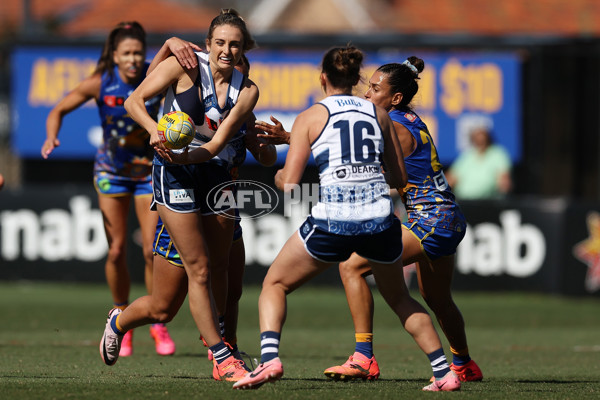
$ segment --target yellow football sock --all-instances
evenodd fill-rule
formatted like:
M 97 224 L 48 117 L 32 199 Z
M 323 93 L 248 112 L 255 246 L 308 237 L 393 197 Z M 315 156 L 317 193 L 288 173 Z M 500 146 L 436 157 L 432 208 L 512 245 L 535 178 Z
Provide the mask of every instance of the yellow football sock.
M 367 342 L 371 343 L 373 340 L 373 334 L 371 333 L 355 333 L 355 339 L 357 343 L 363 342 Z
M 115 325 L 120 332 L 124 332 L 124 331 L 120 325 L 119 320 L 121 316 L 121 314 L 120 314 L 118 315 L 117 316 L 115 321 Z
M 466 348 L 457 350 L 455 349 L 451 346 L 450 349 L 453 355 L 455 355 L 461 357 L 467 356 L 469 355 L 469 351 L 467 346 Z

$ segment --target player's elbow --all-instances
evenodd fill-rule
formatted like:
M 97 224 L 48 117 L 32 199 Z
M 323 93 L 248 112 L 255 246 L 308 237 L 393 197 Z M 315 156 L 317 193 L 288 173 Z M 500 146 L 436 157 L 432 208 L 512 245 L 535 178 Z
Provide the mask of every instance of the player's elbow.
M 130 114 L 132 113 L 133 107 L 133 98 L 134 97 L 130 96 L 125 100 L 124 105 L 124 107 L 126 111 Z

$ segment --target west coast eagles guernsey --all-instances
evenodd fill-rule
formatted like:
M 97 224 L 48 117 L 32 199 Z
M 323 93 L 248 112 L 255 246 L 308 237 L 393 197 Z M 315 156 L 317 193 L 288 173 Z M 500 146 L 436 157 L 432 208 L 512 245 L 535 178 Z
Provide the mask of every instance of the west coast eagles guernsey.
M 416 149 L 409 155 L 405 155 L 405 162 L 408 178 L 408 183 L 403 191 L 403 198 L 407 213 L 409 225 L 418 220 L 420 224 L 428 225 L 456 231 L 460 231 L 466 229 L 466 221 L 445 178 L 442 165 L 439 161 L 437 150 L 427 127 L 417 114 L 410 111 L 393 110 L 389 114 L 392 120 L 405 126 L 413 136 L 416 141 Z
M 193 86 L 185 92 L 175 94 L 173 88 L 169 87 L 165 98 L 164 113 L 176 110 L 186 112 L 192 119 L 196 127 L 195 137 L 188 147 L 191 151 L 210 141 L 220 125 L 237 102 L 245 77 L 238 71 L 234 69 L 228 91 L 226 102 L 222 109 L 219 105 L 214 87 L 214 83 L 209 63 L 209 55 L 202 52 L 196 52 L 198 62 L 199 74 Z M 209 162 L 216 163 L 229 169 L 234 162 L 240 146 L 244 146 L 243 137 L 246 129 L 240 129 L 229 141 L 225 148 Z M 180 149 L 173 152 L 181 152 L 185 149 Z M 199 88 L 201 94 L 199 98 Z
M 354 96 L 344 95 L 329 96 L 319 103 L 326 107 L 329 113 L 328 122 L 319 136 L 311 145 L 312 154 L 319 169 L 320 185 L 320 200 L 312 209 L 311 213 L 315 223 L 318 227 L 332 233 L 343 235 L 372 234 L 380 232 L 390 227 L 393 221 L 393 204 L 389 194 L 389 188 L 381 171 L 380 158 L 383 152 L 383 138 L 381 128 L 376 117 L 375 105 L 365 100 Z
M 153 149 L 149 144 L 148 133 L 130 117 L 124 107 L 124 102 L 137 86 L 123 82 L 119 75 L 118 68 L 116 65 L 111 76 L 106 71 L 102 76 L 100 95 L 97 103 L 103 131 L 103 142 L 98 150 L 95 158 L 94 171 L 95 175 L 102 175 L 114 180 L 129 181 L 149 180 L 151 175 Z M 156 96 L 145 103 L 148 114 L 156 118 L 160 105 L 161 96 Z M 149 65 L 147 62 L 143 68 L 142 76 L 144 76 Z

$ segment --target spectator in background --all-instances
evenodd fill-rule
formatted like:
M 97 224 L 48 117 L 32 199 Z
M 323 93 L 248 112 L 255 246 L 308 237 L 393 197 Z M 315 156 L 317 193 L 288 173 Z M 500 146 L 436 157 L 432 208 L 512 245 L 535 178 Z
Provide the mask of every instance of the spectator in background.
M 447 180 L 451 186 L 457 198 L 463 200 L 496 199 L 504 197 L 512 188 L 512 182 L 510 173 L 512 165 L 509 156 L 503 147 L 493 143 L 491 133 L 486 127 L 479 127 L 472 131 L 470 137 L 471 147 L 460 154 L 446 174 Z

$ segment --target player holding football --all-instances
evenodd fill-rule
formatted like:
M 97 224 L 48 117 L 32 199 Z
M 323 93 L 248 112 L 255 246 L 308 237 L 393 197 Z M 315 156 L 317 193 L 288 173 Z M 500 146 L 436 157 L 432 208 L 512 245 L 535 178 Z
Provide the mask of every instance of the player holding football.
M 106 40 L 94 73 L 69 93 L 50 111 L 46 122 L 47 138 L 41 149 L 41 155 L 45 160 L 60 144 L 58 134 L 64 117 L 91 99 L 95 99 L 99 110 L 103 131 L 103 143 L 96 153 L 94 168 L 94 181 L 109 247 L 105 268 L 106 278 L 113 298 L 114 308 L 124 309 L 129 305 L 130 277 L 126 260 L 127 230 L 127 218 L 132 198 L 140 226 L 145 264 L 145 281 L 148 293 L 152 293 L 152 243 L 158 215 L 150 210 L 152 192 L 151 177 L 153 148 L 148 144 L 148 133 L 128 115 L 124 107 L 125 98 L 143 81 L 149 65 L 146 61 L 146 36 L 143 27 L 138 22 L 121 22 L 113 29 Z M 153 324 L 150 328 L 150 334 L 154 338 L 157 354 L 170 355 L 175 352 L 175 346 L 164 324 Z M 156 95 L 149 99 L 145 106 L 147 113 L 156 118 L 162 96 Z M 122 340 L 121 356 L 132 355 L 132 330 Z
M 429 316 L 423 307 L 411 297 L 404 281 L 402 267 L 402 231 L 400 222 L 393 213 L 393 205 L 386 182 L 394 188 L 404 187 L 406 180 L 406 172 L 401 147 L 389 116 L 385 110 L 365 100 L 351 95 L 353 87 L 359 82 L 363 54 L 354 47 L 333 48 L 324 55 L 320 80 L 327 97 L 298 116 L 293 126 L 285 166 L 275 175 L 275 184 L 280 190 L 288 191 L 299 183 L 311 153 L 320 171 L 320 198 L 310 215 L 295 234 L 290 237 L 269 269 L 264 281 L 259 301 L 261 340 L 261 364 L 232 386 L 238 389 L 250 389 L 281 378 L 283 374 L 283 366 L 278 356 L 281 332 L 286 316 L 286 296 L 307 281 L 335 263 L 346 260 L 354 251 L 370 260 L 372 270 L 381 293 L 416 342 L 429 358 L 436 381 L 423 389 L 451 391 L 460 389 L 460 382 L 448 365 L 438 336 Z M 381 171 L 381 157 L 387 168 L 385 176 Z
M 216 274 L 212 276 L 211 285 L 216 307 L 220 332 L 225 341 L 231 348 L 232 353 L 237 359 L 242 359 L 237 343 L 237 326 L 239 301 L 242 294 L 242 287 L 245 264 L 245 249 L 240 218 L 236 210 L 235 227 L 230 251 L 227 280 L 223 281 Z M 237 180 L 239 167 L 244 163 L 247 149 L 262 166 L 273 166 L 277 159 L 277 153 L 274 145 L 269 144 L 263 145 L 257 137 L 258 130 L 254 127 L 255 117 L 253 113 L 250 118 L 228 143 L 228 148 L 235 150 L 227 167 L 233 180 Z M 155 271 L 164 267 L 171 268 L 165 261 L 178 267 L 183 268 L 183 264 L 175 246 L 159 218 L 153 252 L 161 258 L 155 258 Z M 198 46 L 193 45 L 176 37 L 172 37 L 166 41 L 160 55 L 157 54 L 150 67 L 171 54 L 170 48 L 177 49 L 177 57 L 183 67 L 190 68 L 198 67 L 196 60 L 183 61 L 188 53 L 200 50 Z M 163 298 L 162 302 L 168 315 L 167 320 L 172 319 L 177 312 L 181 304 L 177 299 L 185 299 L 187 289 L 177 291 L 177 297 Z M 250 65 L 247 57 L 243 55 L 235 68 L 247 77 L 249 73 Z M 214 361 L 211 350 L 208 354 L 209 361 Z M 186 280 L 184 269 L 180 278 Z
M 244 22 L 235 10 L 225 10 L 211 22 L 206 42 L 208 54 L 197 52 L 198 68 L 187 70 L 173 57 L 162 60 L 127 100 L 125 105 L 131 116 L 151 133 L 150 143 L 156 150 L 153 172 L 154 196 L 153 203 L 181 257 L 187 277 L 190 309 L 197 326 L 213 354 L 215 361 L 213 377 L 224 380 L 238 380 L 245 372 L 244 363 L 233 356 L 221 337 L 216 325 L 216 314 L 211 292 L 211 274 L 220 274 L 225 281 L 233 231 L 233 209 L 228 205 L 218 208 L 216 204 L 208 204 L 208 194 L 212 188 L 230 180 L 226 147 L 229 141 L 249 118 L 258 99 L 258 90 L 255 84 L 234 69 L 244 53 L 255 46 Z M 123 312 L 111 309 L 101 344 L 101 355 L 106 364 L 113 365 L 118 357 L 118 350 L 124 333 L 133 328 L 151 322 L 164 321 L 167 316 L 161 309 L 161 295 L 154 294 L 137 300 Z M 145 101 L 166 90 L 165 112 L 178 109 L 190 115 L 196 126 L 196 137 L 187 149 L 180 151 L 166 151 L 157 134 L 156 121 L 145 109 Z M 180 288 L 180 280 L 165 280 L 157 281 L 155 290 L 169 293 Z

